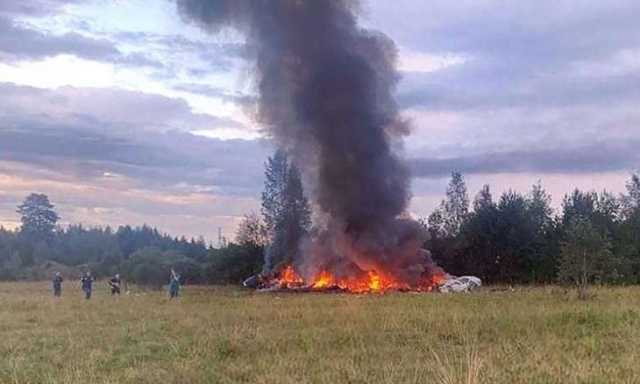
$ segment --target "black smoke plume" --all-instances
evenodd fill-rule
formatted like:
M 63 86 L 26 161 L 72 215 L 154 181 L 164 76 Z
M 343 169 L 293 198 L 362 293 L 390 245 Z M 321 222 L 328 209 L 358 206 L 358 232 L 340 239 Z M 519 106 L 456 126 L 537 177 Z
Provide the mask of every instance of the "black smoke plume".
M 384 34 L 359 27 L 357 22 L 358 2 L 349 0 L 177 0 L 179 13 L 186 19 L 214 33 L 228 27 L 238 30 L 246 36 L 249 49 L 255 56 L 257 85 L 259 92 L 259 119 L 276 142 L 288 152 L 303 172 L 324 228 L 305 245 L 297 264 L 304 274 L 311 275 L 323 268 L 331 269 L 337 275 L 359 273 L 372 269 L 389 271 L 399 279 L 413 283 L 426 272 L 430 265 L 429 254 L 421 250 L 420 228 L 413 220 L 399 218 L 405 213 L 409 198 L 409 172 L 394 150 L 408 130 L 407 124 L 399 116 L 393 92 L 399 78 L 395 68 L 397 51 L 393 42 Z

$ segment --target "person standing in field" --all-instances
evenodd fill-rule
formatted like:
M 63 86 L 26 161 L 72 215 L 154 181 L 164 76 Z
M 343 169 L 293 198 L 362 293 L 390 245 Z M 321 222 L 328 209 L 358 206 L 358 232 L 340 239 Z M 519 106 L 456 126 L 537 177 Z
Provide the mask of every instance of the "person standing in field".
M 117 294 L 119 296 L 121 292 L 121 281 L 120 276 L 119 274 L 115 274 L 113 278 L 109 280 L 109 284 L 111 288 L 111 292 L 112 296 Z
M 60 297 L 61 295 L 62 285 L 63 279 L 60 272 L 55 272 L 52 282 L 53 290 L 55 298 L 56 297 Z
M 180 286 L 180 277 L 172 268 L 171 270 L 171 275 L 169 285 L 169 291 L 170 299 L 177 298 L 179 294 Z
M 92 290 L 94 279 L 89 271 L 87 271 L 85 275 L 81 278 L 81 287 L 85 294 L 85 299 L 88 299 L 87 300 L 91 298 Z

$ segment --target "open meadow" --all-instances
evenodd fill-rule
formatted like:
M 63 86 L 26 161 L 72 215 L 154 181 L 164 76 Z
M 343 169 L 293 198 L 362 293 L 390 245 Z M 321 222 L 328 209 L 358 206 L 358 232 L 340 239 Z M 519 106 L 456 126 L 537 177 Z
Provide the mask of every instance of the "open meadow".
M 557 287 L 521 288 L 514 291 L 487 288 L 470 294 L 395 294 L 377 295 L 318 294 L 263 294 L 229 287 L 187 287 L 178 301 L 169 301 L 163 292 L 134 291 L 116 299 L 109 295 L 104 284 L 99 284 L 93 299 L 85 302 L 78 287 L 66 283 L 61 300 L 51 297 L 48 283 L 1 283 L 0 291 L 0 383 L 441 383 L 640 383 L 640 288 L 595 288 L 593 298 L 585 302 L 575 300 L 575 293 Z

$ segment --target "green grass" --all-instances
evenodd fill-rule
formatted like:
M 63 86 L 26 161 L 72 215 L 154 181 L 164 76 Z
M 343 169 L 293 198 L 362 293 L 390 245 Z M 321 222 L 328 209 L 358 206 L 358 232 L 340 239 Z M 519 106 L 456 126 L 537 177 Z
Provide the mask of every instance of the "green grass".
M 48 283 L 0 283 L 0 383 L 425 383 L 640 383 L 640 288 L 600 288 L 590 301 L 575 300 L 575 294 L 556 287 L 516 289 L 512 292 L 487 289 L 475 293 L 454 295 L 434 294 L 344 295 L 340 294 L 260 294 L 238 289 L 187 287 L 178 301 L 170 302 L 163 293 L 151 292 L 111 298 L 102 284 L 90 302 L 84 300 L 78 287 L 66 283 L 61 300 L 51 297 Z

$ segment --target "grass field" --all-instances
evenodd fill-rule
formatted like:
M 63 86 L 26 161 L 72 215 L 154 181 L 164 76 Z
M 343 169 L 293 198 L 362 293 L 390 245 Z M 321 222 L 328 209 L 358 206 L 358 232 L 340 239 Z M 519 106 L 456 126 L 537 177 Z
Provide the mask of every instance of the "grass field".
M 484 290 L 470 294 L 447 295 L 439 294 L 341 295 L 337 294 L 259 294 L 234 288 L 187 287 L 178 301 L 171 302 L 160 292 L 136 293 L 118 298 L 110 298 L 103 283 L 89 302 L 84 300 L 78 287 L 66 283 L 61 300 L 51 297 L 48 283 L 1 283 L 0 291 L 0 383 L 399 383 L 640 383 L 640 288 L 605 288 L 594 290 L 595 297 L 586 302 L 575 300 L 575 294 L 556 287 L 517 289 L 513 291 Z

